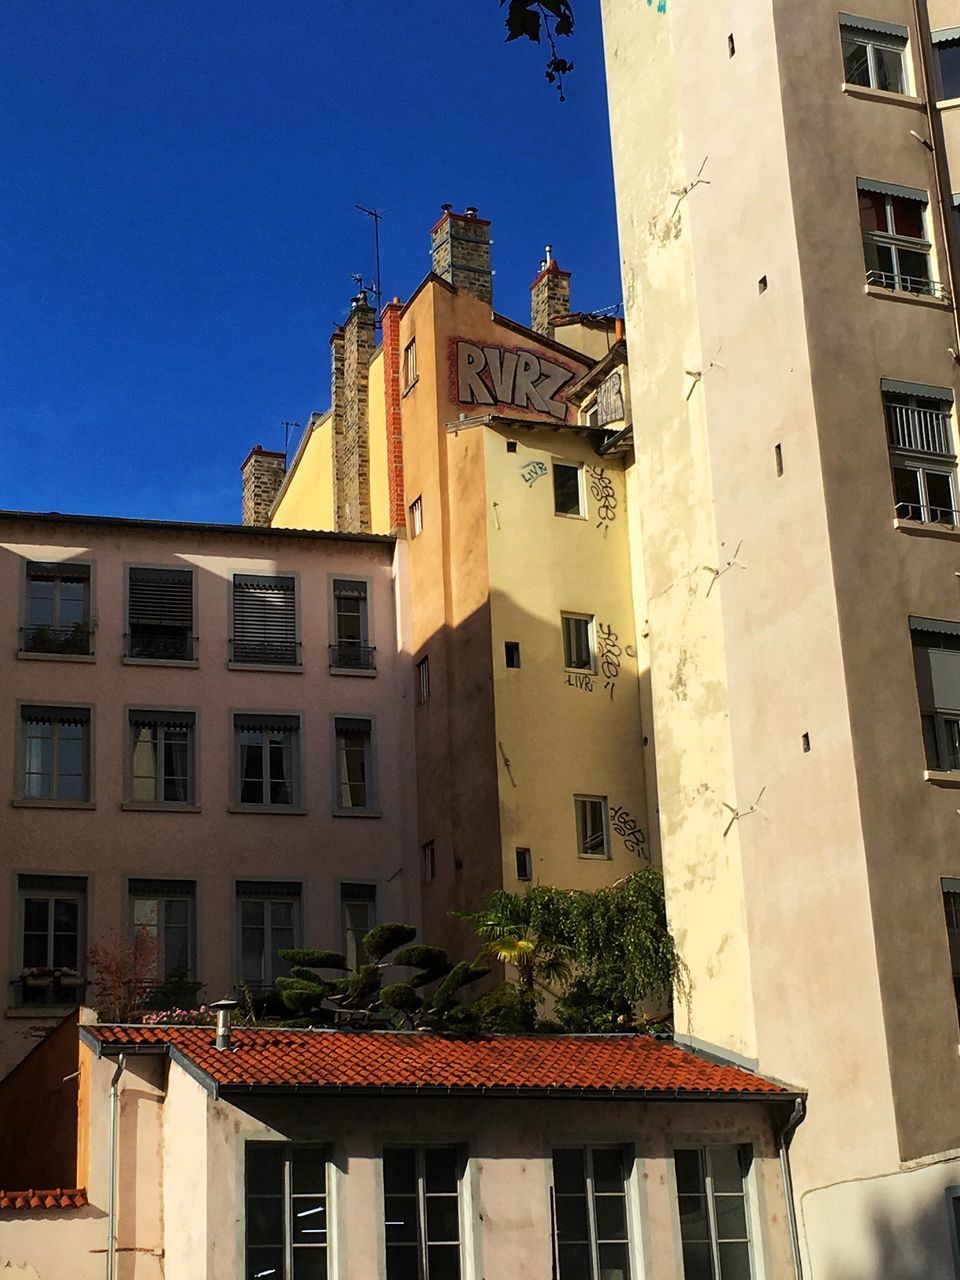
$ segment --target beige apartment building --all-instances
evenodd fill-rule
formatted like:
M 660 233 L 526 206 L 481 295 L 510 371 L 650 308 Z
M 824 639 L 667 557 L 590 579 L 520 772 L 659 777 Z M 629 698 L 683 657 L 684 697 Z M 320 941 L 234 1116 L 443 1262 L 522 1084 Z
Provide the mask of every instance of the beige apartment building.
M 391 537 L 282 531 L 265 528 L 0 512 L 0 595 L 6 602 L 0 651 L 0 775 L 6 793 L 0 811 L 0 917 L 5 944 L 0 952 L 0 1075 L 72 1007 L 98 998 L 87 956 L 91 947 L 144 930 L 150 941 L 154 1007 L 246 993 L 265 1000 L 284 965 L 277 952 L 297 944 L 355 951 L 356 940 L 378 919 L 418 920 L 419 895 L 412 770 L 406 761 L 413 720 L 412 676 L 397 601 L 398 547 Z M 248 505 L 258 469 L 270 461 L 254 454 L 245 466 Z
M 956 472 L 958 367 L 957 224 L 960 187 L 960 12 L 954 0 L 876 0 L 850 14 L 823 0 L 714 0 L 711 4 L 606 0 L 603 12 L 634 410 L 635 461 L 627 476 L 632 551 L 643 580 L 651 675 L 662 854 L 671 920 L 691 975 L 690 999 L 676 1010 L 681 1034 L 809 1090 L 809 1115 L 791 1150 L 804 1275 L 821 1280 L 960 1275 L 960 816 L 960 522 Z

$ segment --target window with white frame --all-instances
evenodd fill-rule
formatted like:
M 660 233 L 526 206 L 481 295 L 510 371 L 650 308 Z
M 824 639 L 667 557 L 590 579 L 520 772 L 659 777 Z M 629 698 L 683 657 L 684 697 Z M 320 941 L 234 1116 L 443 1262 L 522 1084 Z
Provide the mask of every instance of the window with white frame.
M 625 1158 L 622 1147 L 613 1147 L 559 1148 L 552 1151 L 552 1170 L 554 1272 L 555 1280 L 631 1280 L 627 1219 Z
M 569 670 L 595 672 L 594 619 L 592 615 L 562 613 L 561 622 L 565 668 Z
M 927 222 L 928 193 L 922 190 L 858 178 L 858 194 L 867 283 L 887 289 L 944 297 L 945 292 L 939 282 L 932 279 L 931 266 L 932 247 Z
M 325 1280 L 328 1275 L 329 1232 L 327 1206 L 327 1150 L 319 1145 L 248 1142 L 245 1146 L 245 1248 L 247 1280 Z
M 600 796 L 579 796 L 575 798 L 575 810 L 578 856 L 582 858 L 610 858 L 610 845 L 607 798 Z
M 299 650 L 297 630 L 296 581 L 293 576 L 254 574 L 234 574 L 232 591 L 232 626 L 231 659 L 242 664 L 288 666 L 299 664 Z
M 582 518 L 584 515 L 582 468 L 578 465 L 573 465 L 554 461 L 552 466 L 555 515 Z
M 845 84 L 872 88 L 898 94 L 908 93 L 905 55 L 909 29 L 898 24 L 840 14 L 840 28 L 844 67 Z
M 373 670 L 375 666 L 375 650 L 369 643 L 368 606 L 368 589 L 366 580 L 358 579 L 335 578 L 332 585 L 333 597 L 334 642 L 330 650 L 330 667 L 339 671 Z
M 377 892 L 375 884 L 359 883 L 342 883 L 340 887 L 341 931 L 341 946 L 349 968 L 355 972 L 367 959 L 363 946 L 363 939 L 376 923 L 376 908 Z
M 289 976 L 290 964 L 279 955 L 280 951 L 301 946 L 301 885 L 296 882 L 239 881 L 236 888 L 238 918 L 239 970 L 240 981 L 254 989 L 270 988 L 278 976 Z
M 90 727 L 91 713 L 89 708 L 46 705 L 22 705 L 21 711 L 22 769 L 22 794 L 25 799 L 39 801 L 88 802 L 90 793 Z
M 462 1154 L 457 1146 L 409 1146 L 386 1148 L 383 1153 L 383 1166 L 386 1280 L 460 1280 L 462 1272 L 460 1187 L 462 1172 Z
M 194 977 L 196 883 L 189 880 L 165 880 L 131 879 L 129 883 L 130 916 L 135 946 L 143 948 L 148 969 L 156 982 L 174 979 L 188 980 Z
M 348 717 L 336 717 L 335 722 L 336 803 L 337 811 L 370 810 L 375 806 L 372 761 L 372 725 L 370 720 Z
M 423 509 L 422 496 L 418 496 L 409 506 L 411 538 L 415 538 L 423 532 Z
M 405 347 L 403 368 L 404 374 L 404 390 L 408 390 L 418 381 L 417 351 L 416 340 L 414 337 Z
M 128 628 L 126 654 L 133 659 L 163 661 L 188 661 L 195 657 L 195 646 L 193 604 L 193 571 L 189 569 L 134 567 L 128 573 Z
M 62 655 L 89 655 L 91 651 L 90 584 L 90 566 L 82 564 L 51 564 L 32 562 L 26 565 L 25 621 L 21 633 L 21 648 L 23 652 Z
M 941 882 L 947 931 L 954 995 L 959 1019 L 960 1021 L 960 879 L 945 879 Z
M 910 627 L 924 747 L 927 768 L 932 771 L 949 772 L 960 770 L 960 622 L 910 616 Z
M 599 399 L 595 395 L 586 407 L 581 408 L 579 415 L 579 421 L 581 425 L 595 428 L 599 426 Z
M 930 32 L 937 64 L 938 82 L 937 92 L 940 100 L 950 100 L 960 98 L 960 28 L 955 28 L 937 30 Z
M 724 1145 L 675 1149 L 674 1156 L 683 1262 L 683 1280 L 750 1280 L 753 1275 L 750 1238 L 747 1217 L 746 1179 L 752 1162 L 752 1148 L 748 1145 Z
M 85 944 L 85 927 L 87 882 L 85 877 L 23 874 L 18 876 L 19 911 L 18 932 L 20 971 L 17 1000 L 21 1004 L 76 1004 L 82 991 Z
M 429 656 L 425 655 L 421 660 L 416 663 L 416 699 L 418 704 L 422 705 L 428 701 L 430 696 L 430 679 Z
M 296 807 L 299 803 L 299 742 L 300 720 L 299 715 L 239 713 L 234 716 L 235 760 L 235 803 L 242 807 Z
M 953 394 L 951 390 L 883 379 L 881 384 L 893 478 L 896 516 L 901 519 L 952 526 L 957 525 L 956 458 L 952 427 Z
M 129 780 L 128 793 L 132 803 L 159 804 L 192 804 L 195 799 L 195 713 L 186 711 L 130 710 L 129 715 Z
M 424 884 L 433 882 L 436 877 L 436 840 L 428 840 L 421 845 L 421 856 L 422 880 Z

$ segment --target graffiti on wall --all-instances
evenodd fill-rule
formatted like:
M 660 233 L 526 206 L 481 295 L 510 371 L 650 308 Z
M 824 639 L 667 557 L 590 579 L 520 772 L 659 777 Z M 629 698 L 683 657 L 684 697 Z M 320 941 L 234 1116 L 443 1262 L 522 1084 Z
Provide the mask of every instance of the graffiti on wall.
M 557 395 L 576 375 L 575 371 L 528 350 L 511 350 L 496 346 L 480 346 L 467 341 L 455 340 L 452 362 L 457 403 L 490 407 L 502 405 L 545 413 L 559 420 L 566 420 L 567 406 Z
M 613 522 L 616 518 L 617 498 L 612 481 L 603 467 L 590 466 L 585 469 L 589 477 L 591 493 L 597 505 L 598 522 L 597 527 L 601 528 Z
M 580 673 L 568 673 L 565 678 L 565 682 L 568 686 L 580 689 L 589 692 L 593 691 L 595 680 L 593 676 Z
M 624 843 L 628 851 L 644 858 L 649 858 L 646 849 L 645 834 L 636 821 L 622 805 L 615 806 L 611 805 L 609 812 L 610 821 L 612 829 L 624 839 Z
M 623 421 L 625 414 L 622 381 L 622 374 L 618 371 L 613 371 L 601 385 L 597 394 L 598 425 L 603 426 L 616 421 Z
M 548 471 L 546 464 L 538 460 L 534 460 L 524 465 L 521 469 L 521 475 L 524 481 L 528 486 L 532 486 L 538 479 L 546 475 Z
M 597 624 L 597 636 L 598 658 L 601 676 L 605 679 L 604 689 L 609 692 L 610 698 L 613 699 L 615 683 L 620 673 L 623 651 L 619 643 L 618 633 L 613 630 L 612 625 Z
M 665 14 L 667 10 L 667 0 L 656 0 L 656 12 L 660 14 Z M 648 7 L 653 7 L 654 0 L 647 0 Z

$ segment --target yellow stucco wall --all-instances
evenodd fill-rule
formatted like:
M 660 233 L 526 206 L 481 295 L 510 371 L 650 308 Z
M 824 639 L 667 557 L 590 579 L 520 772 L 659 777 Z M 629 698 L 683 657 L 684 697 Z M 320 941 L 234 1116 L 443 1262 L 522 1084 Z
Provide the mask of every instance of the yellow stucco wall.
M 332 438 L 332 415 L 328 413 L 308 426 L 306 439 L 298 450 L 271 519 L 272 527 L 317 530 L 333 530 L 335 526 Z

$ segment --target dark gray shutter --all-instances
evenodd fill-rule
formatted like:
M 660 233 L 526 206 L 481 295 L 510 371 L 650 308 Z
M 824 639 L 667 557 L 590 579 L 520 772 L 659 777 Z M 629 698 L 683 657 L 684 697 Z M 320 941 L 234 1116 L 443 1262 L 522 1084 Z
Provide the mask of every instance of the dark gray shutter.
M 193 630 L 193 576 L 191 570 L 173 570 L 142 568 L 130 569 L 128 610 L 130 623 L 139 625 L 181 627 Z
M 944 647 L 941 637 L 960 635 L 960 623 L 921 618 L 911 616 L 909 620 L 912 634 L 919 704 L 923 711 L 952 711 L 960 713 L 960 648 Z
M 237 574 L 233 581 L 233 661 L 273 664 L 296 664 L 297 657 L 295 578 L 289 577 Z
M 236 893 L 238 897 L 271 898 L 276 897 L 281 898 L 300 897 L 302 892 L 302 886 L 301 882 L 265 881 L 247 881 L 241 880 L 236 882 Z
M 91 717 L 90 708 L 49 705 L 22 705 L 21 710 L 21 716 L 24 721 L 30 723 L 48 723 L 85 724 L 89 723 Z
M 129 713 L 130 724 L 134 727 L 149 727 L 160 726 L 174 728 L 194 728 L 196 717 L 194 712 L 162 711 L 148 711 L 134 710 Z
M 87 885 L 87 877 L 81 877 L 62 875 L 22 874 L 18 876 L 18 889 L 23 892 L 36 891 L 86 893 Z
M 129 892 L 131 896 L 172 897 L 194 897 L 196 893 L 196 882 L 191 880 L 135 879 L 129 879 Z
M 239 713 L 234 716 L 234 726 L 236 731 L 295 732 L 300 728 L 300 718 L 296 715 L 243 713 Z

